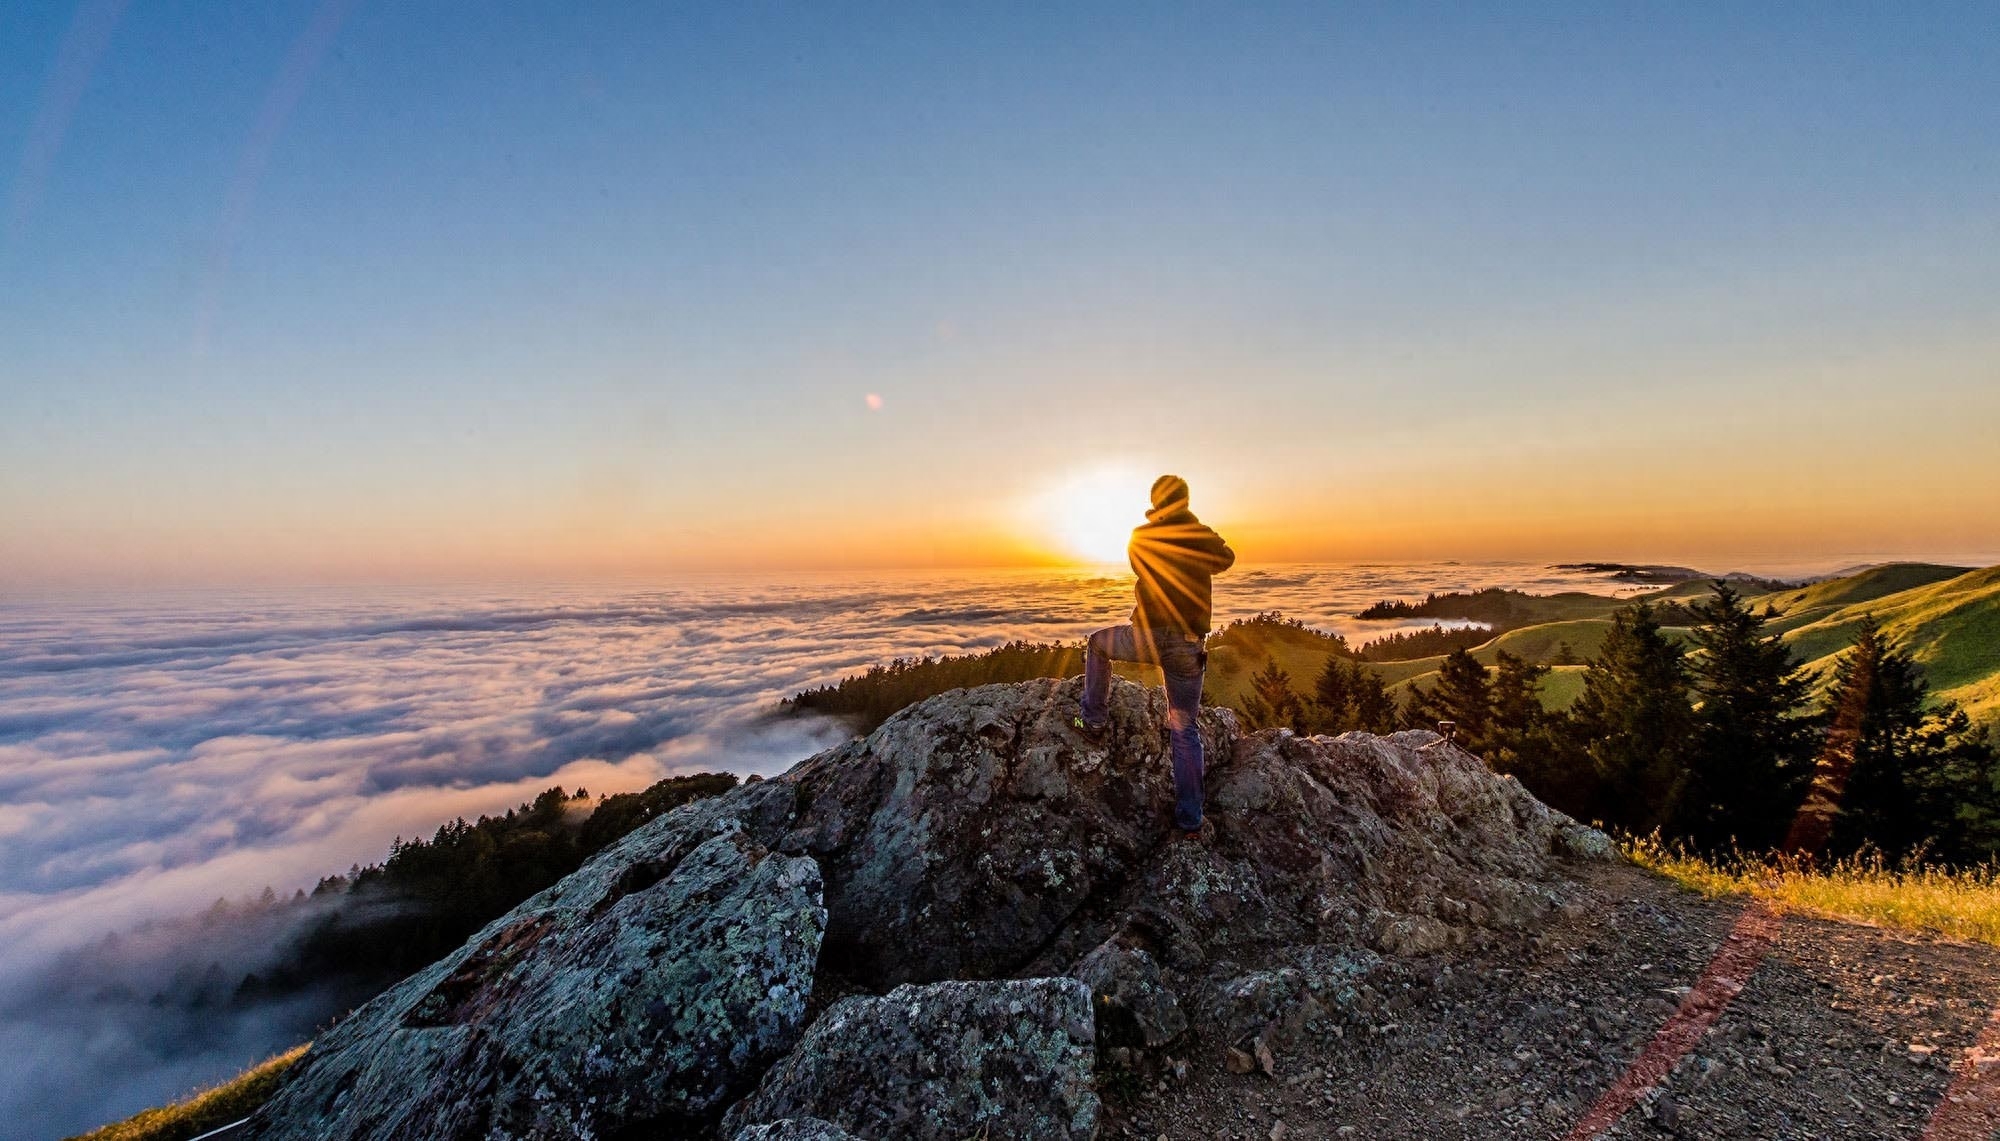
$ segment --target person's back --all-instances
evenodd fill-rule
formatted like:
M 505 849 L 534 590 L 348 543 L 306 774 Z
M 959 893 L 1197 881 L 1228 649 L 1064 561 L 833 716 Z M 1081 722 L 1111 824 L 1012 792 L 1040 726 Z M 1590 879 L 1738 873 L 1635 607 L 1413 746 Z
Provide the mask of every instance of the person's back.
M 1175 825 L 1191 837 L 1199 836 L 1203 818 L 1203 756 L 1197 721 L 1207 656 L 1202 643 L 1212 624 L 1212 575 L 1233 565 L 1235 555 L 1216 533 L 1201 523 L 1190 510 L 1188 485 L 1177 476 L 1163 476 L 1153 484 L 1147 522 L 1134 530 L 1127 553 L 1137 579 L 1132 624 L 1096 630 L 1087 642 L 1085 685 L 1076 727 L 1088 734 L 1102 733 L 1107 723 L 1111 660 L 1135 661 L 1158 665 L 1164 674 L 1176 795 Z
M 1137 627 L 1205 635 L 1212 627 L 1212 576 L 1234 564 L 1234 554 L 1218 534 L 1200 522 L 1189 508 L 1187 485 L 1176 477 L 1163 477 L 1154 488 L 1155 507 L 1147 513 L 1147 521 L 1133 531 L 1128 548 L 1128 560 L 1137 577 L 1133 621 Z

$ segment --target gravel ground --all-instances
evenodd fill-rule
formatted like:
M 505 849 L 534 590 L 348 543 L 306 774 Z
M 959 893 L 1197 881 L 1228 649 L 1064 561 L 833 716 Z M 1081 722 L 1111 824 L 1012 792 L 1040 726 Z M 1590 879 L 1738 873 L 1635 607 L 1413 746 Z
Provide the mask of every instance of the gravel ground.
M 1743 905 L 1705 900 L 1634 866 L 1576 864 L 1582 897 L 1534 938 L 1497 940 L 1449 955 L 1387 960 L 1366 975 L 1359 1000 L 1273 1053 L 1271 1072 L 1230 1073 L 1225 1044 L 1197 1038 L 1121 1067 L 1108 1060 L 1099 1075 L 1106 1102 L 1105 1138 L 1565 1138 L 1669 1020 L 1736 930 L 1741 962 Z M 1969 1053 L 2000 1001 L 2000 949 L 1848 923 L 1789 916 L 1773 924 L 1776 935 L 1760 961 L 1753 935 L 1748 981 L 1667 1075 L 1601 1135 L 1616 1138 L 1919 1138 L 1988 1141 L 2000 1132 L 2000 1065 L 1977 1066 Z M 1956 1124 L 1931 1123 L 1950 1086 Z M 1224 964 L 1218 970 L 1287 965 L 1286 952 L 1274 951 L 1270 963 Z M 1952 1087 L 1954 1070 L 1983 1077 Z

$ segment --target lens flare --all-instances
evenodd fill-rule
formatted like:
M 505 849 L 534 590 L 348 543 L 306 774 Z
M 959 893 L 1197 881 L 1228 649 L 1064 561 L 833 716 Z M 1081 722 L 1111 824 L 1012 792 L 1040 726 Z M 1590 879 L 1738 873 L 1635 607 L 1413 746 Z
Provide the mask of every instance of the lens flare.
M 1097 468 L 1071 474 L 1050 487 L 1041 497 L 1037 514 L 1056 547 L 1071 558 L 1090 564 L 1124 564 L 1127 544 L 1132 528 L 1143 521 L 1148 502 L 1149 477 L 1124 468 Z

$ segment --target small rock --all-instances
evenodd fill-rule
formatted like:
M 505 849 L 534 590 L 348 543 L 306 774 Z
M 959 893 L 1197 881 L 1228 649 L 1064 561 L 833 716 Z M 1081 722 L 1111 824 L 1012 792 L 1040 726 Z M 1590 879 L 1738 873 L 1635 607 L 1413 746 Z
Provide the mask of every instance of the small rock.
M 1260 1037 L 1254 1042 L 1253 1047 L 1254 1056 L 1258 1067 L 1268 1076 L 1276 1078 L 1276 1065 L 1274 1055 L 1264 1040 Z
M 1226 1052 L 1225 1065 L 1228 1072 L 1235 1074 L 1247 1074 L 1253 1072 L 1257 1067 L 1257 1061 L 1250 1053 L 1235 1047 L 1229 1047 Z

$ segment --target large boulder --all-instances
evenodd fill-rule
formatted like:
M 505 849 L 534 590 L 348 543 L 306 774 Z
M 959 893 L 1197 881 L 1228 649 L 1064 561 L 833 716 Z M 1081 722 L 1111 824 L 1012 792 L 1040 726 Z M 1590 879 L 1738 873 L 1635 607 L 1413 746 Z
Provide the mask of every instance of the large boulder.
M 1607 852 L 1602 836 L 1542 804 L 1518 784 L 1433 732 L 1303 738 L 1282 730 L 1245 733 L 1228 710 L 1205 709 L 1199 720 L 1208 758 L 1207 807 L 1217 831 L 1213 845 L 1171 840 L 1172 787 L 1162 692 L 1114 680 L 1110 733 L 1095 741 L 1069 728 L 1082 683 L 1071 678 L 996 685 L 946 693 L 901 711 L 869 736 L 811 758 L 780 779 L 798 789 L 794 817 L 772 847 L 814 855 L 827 876 L 827 962 L 873 986 L 945 978 L 1064 973 L 1109 936 L 1150 950 L 1171 967 L 1189 969 L 1218 947 L 1304 943 L 1352 944 L 1408 953 L 1447 948 L 1480 928 L 1518 927 L 1534 922 L 1559 899 L 1558 858 Z
M 1071 730 L 1081 681 L 1041 680 L 952 691 L 903 710 L 867 737 L 805 761 L 781 779 L 798 787 L 798 821 L 775 846 L 814 855 L 828 874 L 828 962 L 878 984 L 1013 974 L 1089 903 L 1107 898 L 1136 873 L 1167 833 L 1173 802 L 1162 691 L 1118 681 L 1110 698 L 1110 732 L 1094 741 Z M 1228 756 L 1240 732 L 1232 713 L 1204 710 L 1199 725 L 1209 756 Z
M 374 1000 L 319 1040 L 252 1124 L 252 1137 L 307 1139 L 593 1138 L 645 1121 L 670 1134 L 703 1130 L 801 1034 L 825 922 L 820 871 L 811 859 L 772 853 L 755 843 L 741 822 L 773 794 L 756 792 L 664 817 L 484 930 L 459 951 Z
M 1093 1087 L 1094 1037 L 1089 988 L 1076 979 L 1043 979 L 903 985 L 883 997 L 852 996 L 834 1005 L 815 1022 L 789 1057 L 772 1069 L 755 1093 L 730 1111 L 729 1123 L 773 1121 L 809 1115 L 874 1141 L 920 1141 L 964 1137 L 1089 1138 L 1095 1134 L 1099 1103 Z

